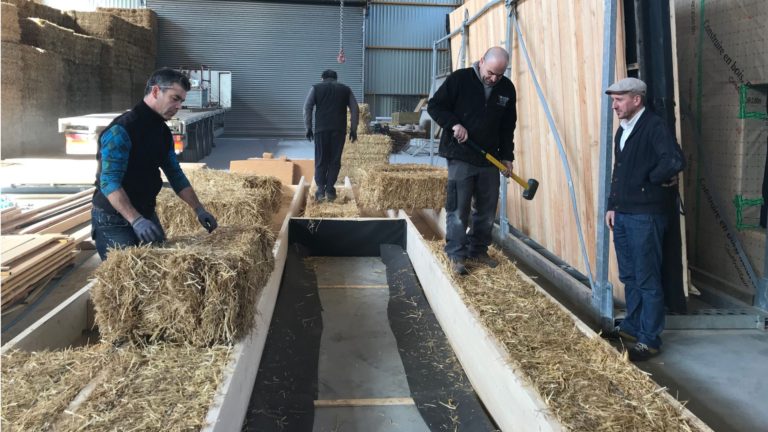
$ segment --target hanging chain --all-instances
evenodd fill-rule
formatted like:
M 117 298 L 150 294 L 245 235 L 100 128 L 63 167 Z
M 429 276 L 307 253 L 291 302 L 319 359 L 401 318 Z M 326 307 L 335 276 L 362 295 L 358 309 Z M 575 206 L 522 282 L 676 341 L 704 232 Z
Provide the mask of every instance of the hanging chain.
M 345 57 L 343 45 L 344 15 L 344 0 L 340 0 L 339 27 L 339 53 L 337 57 L 338 63 L 345 63 Z

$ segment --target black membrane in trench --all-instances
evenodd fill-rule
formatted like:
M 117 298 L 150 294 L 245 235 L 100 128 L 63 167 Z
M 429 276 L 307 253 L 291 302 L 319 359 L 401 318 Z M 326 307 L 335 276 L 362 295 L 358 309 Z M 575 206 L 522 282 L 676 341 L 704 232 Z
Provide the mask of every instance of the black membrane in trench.
M 312 431 L 314 420 L 313 401 L 317 399 L 319 351 L 322 332 L 322 310 L 314 271 L 304 265 L 303 259 L 322 250 L 325 256 L 372 256 L 371 243 L 380 245 L 380 256 L 386 267 L 390 295 L 388 315 L 416 407 L 431 431 L 493 431 L 497 429 L 479 400 L 456 358 L 425 297 L 404 247 L 405 239 L 403 221 L 379 221 L 374 224 L 350 222 L 352 225 L 322 222 L 310 230 L 306 230 L 306 221 L 292 221 L 291 231 L 302 233 L 290 240 L 281 285 L 262 357 L 243 426 L 243 431 Z M 370 242 L 372 236 L 358 235 L 353 228 L 362 227 L 378 241 Z M 329 234 L 338 250 L 330 251 L 318 244 L 328 244 Z M 342 245 L 365 245 L 365 251 L 353 247 L 343 250 L 337 248 Z M 360 239 L 368 237 L 369 242 L 345 242 L 348 237 Z

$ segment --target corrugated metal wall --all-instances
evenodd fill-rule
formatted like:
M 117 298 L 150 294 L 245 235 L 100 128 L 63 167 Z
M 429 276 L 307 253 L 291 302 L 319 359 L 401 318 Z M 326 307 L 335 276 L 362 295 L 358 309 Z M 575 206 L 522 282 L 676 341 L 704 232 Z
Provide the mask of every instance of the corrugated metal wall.
M 420 98 L 428 96 L 431 80 L 431 67 L 432 43 L 447 34 L 446 27 L 446 16 L 463 2 L 459 0 L 417 0 L 404 5 L 402 1 L 392 0 L 375 0 L 370 6 L 366 32 L 365 101 L 370 104 L 373 116 L 389 116 L 394 111 L 412 111 Z
M 159 20 L 158 49 L 158 66 L 191 66 L 202 63 L 213 69 L 233 71 L 232 98 L 233 106 L 226 119 L 228 134 L 268 136 L 304 136 L 302 105 L 311 85 L 320 81 L 320 74 L 325 68 L 338 71 L 340 81 L 350 86 L 359 100 L 363 98 L 363 8 L 346 6 L 344 14 L 344 45 L 347 61 L 343 65 L 336 62 L 339 46 L 339 6 L 332 5 L 203 0 L 148 0 L 147 6 L 157 12 Z
M 98 7 L 113 8 L 146 8 L 146 0 L 43 0 L 38 2 L 45 5 L 63 10 L 70 10 L 93 11 Z

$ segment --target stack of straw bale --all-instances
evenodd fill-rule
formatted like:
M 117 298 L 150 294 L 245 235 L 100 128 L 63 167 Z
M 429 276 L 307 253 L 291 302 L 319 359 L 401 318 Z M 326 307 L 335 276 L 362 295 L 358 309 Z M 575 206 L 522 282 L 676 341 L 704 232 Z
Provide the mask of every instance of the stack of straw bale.
M 358 124 L 357 131 L 358 136 L 368 134 L 370 133 L 371 112 L 368 104 L 358 104 L 359 108 L 359 120 Z M 351 116 L 349 111 L 347 108 L 347 130 L 351 129 Z
M 2 26 L 0 30 L 0 37 L 3 42 L 14 42 L 18 43 L 20 40 L 20 33 L 18 9 L 15 5 L 3 2 L 1 3 L 0 18 L 2 22 Z
M 96 321 L 103 339 L 107 341 L 123 341 L 148 342 L 163 341 L 201 346 L 233 343 L 251 329 L 258 295 L 274 268 L 273 248 L 274 236 L 266 227 L 255 226 L 248 228 L 221 227 L 210 234 L 177 238 L 155 247 L 136 247 L 112 250 L 107 259 L 95 272 L 96 283 L 91 294 L 96 311 Z
M 389 156 L 392 150 L 392 139 L 386 135 L 376 134 L 359 135 L 356 142 L 346 141 L 342 157 L 342 164 L 339 176 L 340 181 L 346 176 L 356 182 L 360 180 L 362 171 L 370 167 L 389 163 Z
M 140 9 L 105 8 L 98 7 L 96 12 L 103 12 L 120 17 L 122 19 L 140 27 L 150 30 L 153 34 L 157 32 L 158 27 L 157 22 L 157 14 L 151 9 L 146 8 Z
M 318 202 L 314 199 L 317 188 L 313 181 L 312 187 L 310 188 L 309 195 L 304 212 L 304 216 L 308 218 L 314 218 L 318 219 L 325 218 L 356 218 L 361 216 L 355 200 L 350 191 L 344 187 L 336 187 L 337 197 L 335 201 L 331 202 L 326 201 Z
M 430 246 L 468 306 L 475 311 L 486 328 L 506 350 L 510 356 L 512 365 L 538 392 L 551 411 L 568 431 L 644 431 L 648 430 L 669 431 L 685 431 L 698 430 L 684 417 L 683 413 L 665 399 L 657 384 L 635 366 L 622 359 L 619 353 L 603 341 L 588 337 L 577 328 L 570 316 L 551 300 L 519 275 L 515 265 L 496 249 L 489 250 L 489 254 L 500 262 L 497 268 L 470 267 L 470 276 L 460 277 L 453 275 L 442 242 L 432 242 Z
M 39 18 L 65 28 L 77 30 L 77 26 L 74 19 L 69 15 L 56 8 L 50 7 L 32 0 L 4 0 L 4 2 L 14 4 L 18 9 L 19 17 L 24 18 L 30 17 L 35 18 Z
M 269 225 L 272 216 L 280 207 L 282 196 L 282 186 L 277 178 L 239 174 L 218 170 L 202 169 L 190 171 L 188 177 L 199 199 L 206 209 L 215 216 L 220 226 L 233 226 L 248 227 Z M 163 189 L 157 199 L 157 213 L 168 236 L 186 235 L 203 231 L 196 216 L 186 203 L 179 199 L 171 189 Z
M 381 210 L 392 209 L 424 209 L 428 208 L 437 209 L 443 208 L 445 204 L 447 177 L 447 170 L 443 168 L 417 164 L 387 164 L 365 168 L 360 187 L 360 202 L 364 207 Z
M 205 426 L 205 418 L 223 374 L 223 369 L 230 357 L 231 347 L 192 348 L 187 346 L 157 345 L 137 348 L 131 346 L 115 349 L 107 344 L 60 351 L 31 353 L 16 351 L 3 355 L 2 385 L 3 389 L 2 410 L 2 430 L 52 430 L 63 431 L 96 430 L 199 430 Z M 80 403 L 71 403 L 78 394 L 86 395 Z M 90 392 L 83 391 L 90 383 L 92 388 Z

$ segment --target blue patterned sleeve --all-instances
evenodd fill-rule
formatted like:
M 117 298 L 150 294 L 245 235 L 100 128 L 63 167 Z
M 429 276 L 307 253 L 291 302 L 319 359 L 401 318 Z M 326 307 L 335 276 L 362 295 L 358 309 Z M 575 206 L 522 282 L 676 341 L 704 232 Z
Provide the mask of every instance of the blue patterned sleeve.
M 101 172 L 99 180 L 99 186 L 102 193 L 107 196 L 121 187 L 123 178 L 126 172 L 132 143 L 124 127 L 119 125 L 114 125 L 103 134 L 101 138 Z
M 163 171 L 173 189 L 177 194 L 185 188 L 190 186 L 190 183 L 181 168 L 174 151 L 172 148 L 163 162 L 161 168 Z

